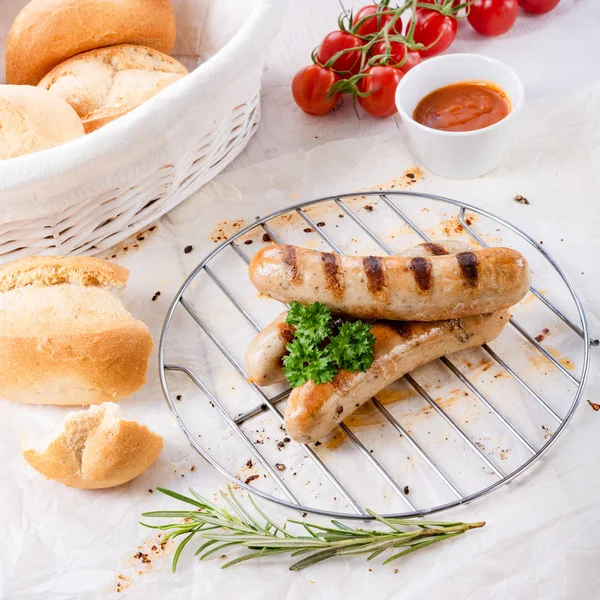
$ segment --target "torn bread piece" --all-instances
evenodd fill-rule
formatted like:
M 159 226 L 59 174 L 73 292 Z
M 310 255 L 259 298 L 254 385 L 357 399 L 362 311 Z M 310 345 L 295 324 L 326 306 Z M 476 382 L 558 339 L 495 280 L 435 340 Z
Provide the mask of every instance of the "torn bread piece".
M 128 269 L 94 257 L 72 256 L 35 256 L 15 260 L 0 268 L 0 292 L 8 291 L 17 287 L 34 286 L 45 286 L 70 283 L 74 283 L 86 286 L 93 286 L 122 289 L 126 285 L 129 275 Z
M 0 268 L 0 397 L 23 403 L 69 405 L 89 405 L 117 399 L 132 394 L 143 386 L 149 358 L 153 345 L 151 336 L 145 324 L 131 316 L 114 292 L 124 287 L 129 274 L 128 270 L 100 259 L 88 257 L 33 257 L 15 261 Z
M 25 460 L 37 471 L 49 479 L 57 481 L 67 486 L 83 489 L 97 489 L 114 487 L 130 481 L 145 471 L 155 460 L 163 448 L 163 438 L 139 423 L 120 419 L 120 407 L 113 403 L 106 403 L 81 411 L 70 413 L 65 419 L 61 433 L 42 450 L 26 449 L 23 453 Z

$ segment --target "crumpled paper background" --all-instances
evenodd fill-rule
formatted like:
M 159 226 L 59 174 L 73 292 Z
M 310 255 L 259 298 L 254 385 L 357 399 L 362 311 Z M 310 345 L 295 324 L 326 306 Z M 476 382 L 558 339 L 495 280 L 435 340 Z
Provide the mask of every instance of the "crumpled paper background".
M 2 402 L 4 428 L 0 444 L 0 532 L 0 597 L 12 600 L 28 599 L 203 597 L 219 599 L 331 597 L 436 598 L 463 600 L 526 598 L 593 600 L 600 594 L 598 567 L 600 527 L 597 506 L 600 478 L 596 440 L 600 417 L 586 401 L 596 401 L 600 380 L 593 361 L 588 386 L 576 415 L 555 447 L 525 475 L 476 503 L 443 513 L 440 519 L 487 520 L 488 527 L 434 548 L 421 551 L 387 567 L 364 563 L 360 558 L 326 563 L 296 574 L 286 570 L 286 559 L 269 559 L 221 571 L 219 557 L 197 565 L 191 550 L 184 553 L 176 576 L 170 573 L 171 547 L 161 550 L 153 533 L 137 524 L 142 511 L 179 506 L 153 489 L 158 485 L 182 491 L 189 485 L 208 497 L 227 483 L 192 450 L 170 416 L 159 387 L 156 351 L 152 356 L 146 388 L 121 403 L 126 417 L 139 419 L 165 437 L 165 449 L 154 466 L 132 483 L 112 490 L 90 492 L 70 489 L 44 479 L 27 466 L 20 454 L 23 435 L 35 439 L 39 432 L 56 425 L 68 410 L 51 407 L 28 407 Z M 402 173 L 415 167 L 400 132 L 385 137 L 337 142 L 221 176 L 160 221 L 157 228 L 115 251 L 117 261 L 132 270 L 124 301 L 133 314 L 147 322 L 157 343 L 169 302 L 189 272 L 216 245 L 213 239 L 231 230 L 233 220 L 254 218 L 303 199 L 366 188 L 392 180 L 403 182 Z M 588 88 L 559 103 L 530 104 L 519 135 L 505 164 L 484 178 L 466 182 L 442 180 L 428 173 L 410 189 L 449 196 L 489 210 L 524 228 L 556 258 L 583 298 L 593 338 L 600 335 L 596 297 L 599 241 L 597 197 L 600 123 L 595 115 L 600 88 Z M 279 518 L 293 514 L 265 501 L 263 508 Z M 349 463 L 348 478 L 360 481 L 363 472 Z M 239 473 L 250 456 L 246 450 L 237 457 Z M 518 193 L 531 202 L 527 207 L 513 201 Z M 191 386 L 182 383 L 183 406 Z M 135 557 L 138 552 L 149 555 L 149 564 Z M 178 329 L 183 340 L 188 327 Z M 528 375 L 536 369 L 522 365 Z M 347 444 L 335 449 L 345 454 Z M 378 217 L 379 206 L 369 216 Z M 510 394 L 500 400 L 510 404 Z

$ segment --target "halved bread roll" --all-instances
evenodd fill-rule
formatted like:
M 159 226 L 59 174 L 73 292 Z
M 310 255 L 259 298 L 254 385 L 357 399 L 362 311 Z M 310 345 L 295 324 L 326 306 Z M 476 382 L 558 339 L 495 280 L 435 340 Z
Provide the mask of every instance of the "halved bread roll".
M 146 326 L 129 314 L 113 291 L 124 287 L 129 273 L 126 269 L 96 258 L 84 257 L 35 257 L 18 260 L 0 268 L 0 397 L 20 402 L 42 404 L 80 405 L 95 404 L 132 394 L 144 385 L 148 361 L 153 346 L 151 336 Z
M 61 432 L 44 450 L 28 449 L 24 450 L 23 455 L 27 462 L 37 471 L 49 479 L 55 480 L 67 486 L 85 489 L 95 489 L 115 487 L 133 479 L 145 471 L 155 460 L 163 448 L 163 438 L 135 421 L 120 420 L 120 407 L 112 402 L 69 414 L 65 420 Z
M 89 133 L 134 109 L 169 85 L 185 76 L 189 71 L 174 58 L 148 47 L 128 44 L 123 44 L 93 50 L 73 57 L 55 67 L 39 82 L 38 87 L 51 92 L 70 104 L 80 117 L 86 132 Z

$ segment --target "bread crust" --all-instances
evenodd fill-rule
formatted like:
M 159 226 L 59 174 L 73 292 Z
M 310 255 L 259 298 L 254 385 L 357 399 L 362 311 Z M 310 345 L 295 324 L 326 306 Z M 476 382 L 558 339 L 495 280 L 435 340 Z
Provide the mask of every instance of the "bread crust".
M 91 286 L 124 288 L 129 277 L 129 270 L 123 267 L 98 258 L 80 256 L 58 257 L 51 256 L 45 257 L 32 256 L 16 260 L 0 267 L 0 293 L 20 287 L 31 285 L 44 286 L 68 283 L 75 283 L 86 286 Z
M 68 102 L 79 116 L 87 133 L 91 132 L 132 110 L 155 95 L 164 88 L 185 76 L 188 72 L 186 68 L 173 58 L 152 48 L 138 45 L 123 44 L 97 49 L 74 56 L 54 68 L 39 82 L 38 87 L 51 92 Z
M 168 54 L 172 51 L 175 42 L 176 30 L 174 13 L 168 0 L 33 0 L 26 5 L 13 22 L 7 39 L 5 59 L 6 65 L 6 79 L 8 83 L 35 85 L 58 64 L 77 54 L 102 47 L 126 43 L 145 45 Z
M 39 335 L 24 337 L 0 335 L 0 396 L 13 401 L 32 404 L 75 405 L 97 404 L 131 395 L 142 387 L 146 381 L 145 375 L 153 344 L 148 328 L 142 322 L 131 318 L 130 320 L 99 331 L 72 332 L 61 335 L 44 336 L 42 331 Z
M 25 460 L 37 471 L 49 479 L 55 480 L 67 486 L 85 489 L 98 489 L 115 487 L 131 480 L 143 473 L 155 460 L 163 448 L 163 439 L 145 426 L 133 421 L 120 420 L 118 407 L 110 402 L 97 407 L 68 415 L 64 429 L 44 450 L 26 449 L 23 453 Z M 82 427 L 79 444 L 75 444 L 68 429 Z

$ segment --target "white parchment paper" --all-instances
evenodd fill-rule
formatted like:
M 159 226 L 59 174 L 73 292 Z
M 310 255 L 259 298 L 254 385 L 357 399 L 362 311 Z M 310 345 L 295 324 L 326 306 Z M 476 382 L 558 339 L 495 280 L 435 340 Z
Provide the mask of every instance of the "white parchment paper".
M 300 573 L 287 572 L 285 559 L 271 559 L 220 571 L 220 557 L 198 564 L 187 551 L 175 576 L 170 573 L 171 547 L 162 550 L 154 534 L 138 524 L 141 512 L 178 505 L 153 490 L 158 485 L 182 491 L 189 485 L 208 497 L 227 483 L 192 450 L 170 416 L 160 390 L 154 352 L 145 388 L 122 404 L 126 416 L 141 420 L 165 437 L 165 449 L 154 466 L 132 483 L 112 490 L 89 492 L 69 489 L 45 479 L 28 467 L 20 454 L 23 434 L 31 437 L 60 421 L 68 410 L 1 403 L 3 432 L 0 442 L 0 597 L 12 600 L 29 599 L 201 597 L 218 599 L 249 598 L 363 598 L 532 599 L 596 599 L 600 594 L 598 568 L 600 529 L 597 500 L 600 484 L 596 443 L 600 417 L 586 401 L 596 401 L 600 382 L 594 364 L 584 400 L 561 440 L 541 462 L 518 480 L 474 504 L 442 514 L 444 519 L 487 520 L 488 527 L 385 567 L 355 559 L 326 563 Z M 216 245 L 214 240 L 236 229 L 233 221 L 252 219 L 301 200 L 374 186 L 406 185 L 405 171 L 415 168 L 400 132 L 385 137 L 342 141 L 221 176 L 160 221 L 156 228 L 114 252 L 115 260 L 132 270 L 124 301 L 133 314 L 147 322 L 157 343 L 171 298 L 197 262 Z M 557 259 L 583 298 L 593 336 L 600 336 L 596 297 L 599 247 L 596 167 L 600 157 L 599 88 L 589 88 L 558 104 L 529 105 L 520 133 L 505 164 L 484 178 L 465 182 L 442 180 L 427 172 L 410 189 L 453 197 L 489 210 L 523 227 Z M 239 474 L 259 472 L 243 466 L 250 456 L 246 450 L 237 453 L 224 426 L 215 418 L 197 426 L 212 432 L 211 451 Z M 553 373 L 541 378 L 539 364 L 514 355 L 521 371 L 549 394 L 557 411 L 568 403 L 567 393 L 551 395 L 565 382 Z M 203 351 L 208 347 L 199 340 L 195 366 L 206 367 L 220 393 L 236 407 L 236 377 L 224 378 L 219 364 Z M 419 465 L 407 469 L 404 457 L 385 455 L 382 441 L 376 453 L 400 477 L 410 477 L 411 499 L 418 502 L 424 480 Z M 322 449 L 328 460 L 347 462 L 348 485 L 357 496 L 365 486 L 348 452 L 347 443 Z M 380 204 L 371 212 L 356 208 L 399 247 L 419 241 L 392 230 Z M 517 445 L 507 446 L 490 432 L 491 440 L 477 439 L 500 467 L 519 459 Z M 199 286 L 193 299 L 205 315 L 227 321 L 229 307 Z M 546 342 L 577 368 L 577 347 L 570 348 L 558 325 Z M 190 351 L 190 325 L 182 319 L 174 322 L 173 352 Z M 516 411 L 512 414 L 530 435 L 545 436 L 535 411 Z M 273 439 L 264 442 L 278 461 L 302 468 L 302 457 L 294 457 L 292 446 L 277 451 Z M 182 395 L 181 405 L 193 411 L 191 385 L 175 380 L 172 388 Z M 420 408 L 405 397 L 388 405 L 399 416 Z M 507 383 L 496 399 L 509 412 L 516 390 Z M 518 315 L 534 327 L 542 324 L 525 302 Z M 379 423 L 359 428 L 367 444 L 376 441 Z M 324 491 L 308 488 L 303 498 L 330 502 Z M 420 435 L 428 417 L 413 416 L 414 433 Z M 264 508 L 280 518 L 292 514 L 265 502 Z M 387 501 L 383 486 L 372 488 L 384 509 Z M 458 409 L 453 415 L 462 425 L 470 416 Z M 516 193 L 529 198 L 530 206 L 515 203 Z M 325 215 L 327 232 L 334 231 L 334 219 Z M 445 397 L 453 391 L 442 382 L 439 395 Z M 300 236 L 291 223 L 285 232 Z M 472 458 L 464 451 L 466 472 Z M 447 452 L 463 451 L 449 443 Z M 457 235 L 434 229 L 434 234 Z

